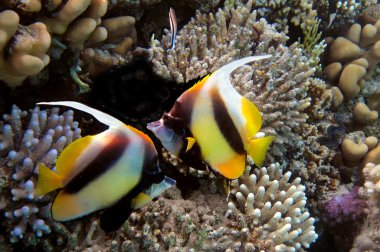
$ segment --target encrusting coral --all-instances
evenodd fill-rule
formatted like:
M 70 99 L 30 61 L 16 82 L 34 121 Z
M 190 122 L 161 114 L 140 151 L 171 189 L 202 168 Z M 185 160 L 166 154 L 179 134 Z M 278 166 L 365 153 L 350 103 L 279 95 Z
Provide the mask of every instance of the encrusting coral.
M 51 197 L 43 198 L 37 198 L 33 195 L 37 179 L 37 163 L 43 163 L 52 168 L 60 152 L 69 144 L 80 136 L 80 130 L 77 123 L 73 119 L 73 111 L 68 111 L 60 115 L 58 109 L 54 108 L 49 111 L 41 110 L 37 107 L 30 112 L 20 110 L 17 106 L 13 106 L 11 113 L 3 115 L 3 121 L 0 121 L 0 194 L 1 200 L 0 209 L 2 214 L 1 221 L 1 228 L 6 231 L 0 235 L 11 243 L 20 243 L 27 247 L 40 246 L 49 251 L 55 242 L 53 238 L 46 237 L 51 233 L 55 233 L 67 240 L 70 235 L 70 231 L 53 221 L 48 213 Z

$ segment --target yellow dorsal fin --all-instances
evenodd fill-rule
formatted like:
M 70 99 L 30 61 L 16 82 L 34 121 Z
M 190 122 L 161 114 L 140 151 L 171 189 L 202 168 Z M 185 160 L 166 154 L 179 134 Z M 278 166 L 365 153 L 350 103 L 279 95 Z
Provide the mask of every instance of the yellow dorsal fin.
M 210 164 L 212 169 L 213 169 L 223 176 L 228 179 L 236 179 L 240 177 L 243 173 L 245 169 L 246 159 L 246 155 L 244 154 L 238 155 L 240 154 L 237 154 L 233 156 L 233 157 L 226 161 L 221 163 L 215 164 Z
M 248 153 L 252 158 L 257 166 L 261 167 L 262 166 L 266 156 L 266 154 L 270 144 L 271 144 L 275 137 L 273 136 L 265 136 L 267 137 L 247 140 L 249 141 L 249 145 L 247 151 Z
M 195 84 L 189 89 L 185 92 L 188 93 L 198 92 L 203 86 L 207 81 L 207 80 L 210 76 L 212 74 L 208 74 Z
M 59 175 L 43 164 L 39 163 L 41 164 L 38 164 L 39 173 L 37 185 L 35 191 L 35 196 L 41 196 L 46 194 L 55 190 L 63 187 L 62 182 L 63 177 Z
M 67 147 L 65 148 L 58 158 L 56 163 L 57 173 L 63 177 L 66 177 L 71 172 L 78 157 L 83 151 L 90 143 L 93 139 L 96 136 L 87 136 L 78 139 L 73 142 Z
M 242 111 L 243 115 L 246 120 L 245 130 L 246 130 L 247 137 L 254 137 L 259 131 L 261 127 L 262 123 L 262 117 L 260 112 L 256 105 L 243 96 L 242 99 Z
M 187 145 L 185 153 L 186 152 L 187 152 L 193 147 L 196 142 L 195 138 L 191 137 L 186 137 L 187 141 Z

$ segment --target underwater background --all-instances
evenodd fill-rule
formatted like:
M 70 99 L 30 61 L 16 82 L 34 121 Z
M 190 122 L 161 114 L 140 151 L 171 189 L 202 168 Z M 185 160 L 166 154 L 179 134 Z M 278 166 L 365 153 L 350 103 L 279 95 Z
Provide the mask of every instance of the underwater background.
M 379 139 L 380 79 L 378 64 L 380 60 L 380 6 L 376 1 L 366 0 L 273 0 L 263 1 L 197 0 L 191 1 L 125 0 L 1 0 L 0 6 L 0 143 L 0 251 L 352 251 L 380 251 L 380 150 Z M 109 114 L 149 135 L 157 148 L 162 172 L 177 181 L 176 185 L 145 206 L 134 211 L 118 232 L 105 233 L 99 226 L 101 211 L 72 221 L 58 222 L 52 219 L 49 209 L 57 193 L 35 196 L 39 162 L 54 168 L 58 156 L 70 143 L 84 136 L 97 134 L 106 128 L 87 113 L 62 107 L 37 107 L 36 102 L 63 101 L 81 102 Z M 241 66 L 230 77 L 235 90 L 258 106 L 263 118 L 262 133 L 276 137 L 268 151 L 264 165 L 260 169 L 248 156 L 246 169 L 241 177 L 230 182 L 208 170 L 197 170 L 168 152 L 146 127 L 147 123 L 159 120 L 163 113 L 170 111 L 178 97 L 202 78 L 230 62 L 249 56 L 268 54 L 271 58 Z M 169 22 L 175 22 L 178 29 L 175 33 Z M 169 15 L 170 6 L 175 12 L 175 17 Z

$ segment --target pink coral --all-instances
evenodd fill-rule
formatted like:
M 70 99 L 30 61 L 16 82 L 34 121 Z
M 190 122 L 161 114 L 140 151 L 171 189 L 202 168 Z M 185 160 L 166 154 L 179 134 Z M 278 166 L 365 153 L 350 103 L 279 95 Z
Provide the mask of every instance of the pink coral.
M 366 208 L 366 204 L 365 200 L 360 197 L 358 193 L 358 187 L 355 187 L 347 193 L 338 194 L 330 198 L 325 206 L 325 216 L 327 219 L 328 223 L 341 224 L 353 221 L 356 221 L 364 217 L 365 215 L 364 209 Z

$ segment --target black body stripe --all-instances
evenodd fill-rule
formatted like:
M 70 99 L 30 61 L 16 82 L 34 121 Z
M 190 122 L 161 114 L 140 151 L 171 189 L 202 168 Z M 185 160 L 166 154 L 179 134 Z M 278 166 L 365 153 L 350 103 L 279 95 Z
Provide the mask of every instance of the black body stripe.
M 209 91 L 211 96 L 214 115 L 214 118 L 225 139 L 226 139 L 230 146 L 236 153 L 241 154 L 245 153 L 244 145 L 242 141 L 241 137 L 232 119 L 229 114 L 224 102 L 217 88 L 214 88 Z
M 186 93 L 182 95 L 181 99 L 176 101 L 173 107 L 170 111 L 170 115 L 175 118 L 181 118 L 186 126 L 189 126 L 191 121 L 191 117 L 196 97 L 196 96 L 193 91 L 192 93 Z
M 128 138 L 120 134 L 121 135 L 110 136 L 111 138 L 109 144 L 104 147 L 104 148 L 93 161 L 88 164 L 80 173 L 71 180 L 63 190 L 68 193 L 73 194 L 78 192 L 88 184 L 100 176 L 113 166 L 122 156 L 129 142 Z

